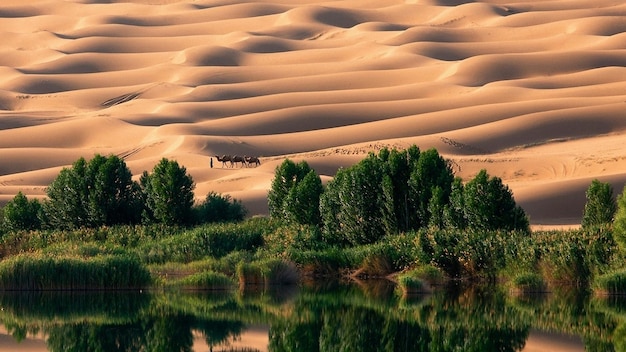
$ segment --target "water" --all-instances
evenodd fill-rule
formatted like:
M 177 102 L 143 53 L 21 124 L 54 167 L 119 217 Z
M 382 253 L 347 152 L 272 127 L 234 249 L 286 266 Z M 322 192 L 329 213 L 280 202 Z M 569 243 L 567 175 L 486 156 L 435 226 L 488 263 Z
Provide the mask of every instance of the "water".
M 473 287 L 452 286 L 432 294 L 406 298 L 394 291 L 394 287 L 385 282 L 369 282 L 347 285 L 335 283 L 297 287 L 279 287 L 269 290 L 223 293 L 195 292 L 83 292 L 0 293 L 0 351 L 152 351 L 156 352 L 189 351 L 201 352 L 212 351 L 524 351 L 622 351 L 626 344 L 626 301 L 620 298 L 606 299 L 571 290 L 564 290 L 546 295 L 519 297 L 495 286 Z

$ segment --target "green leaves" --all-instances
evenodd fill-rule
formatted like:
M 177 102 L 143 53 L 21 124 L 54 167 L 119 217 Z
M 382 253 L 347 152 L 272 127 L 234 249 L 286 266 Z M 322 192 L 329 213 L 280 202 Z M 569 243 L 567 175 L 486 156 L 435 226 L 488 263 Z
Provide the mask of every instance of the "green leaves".
M 141 185 L 145 198 L 145 206 L 144 219 L 170 225 L 188 223 L 192 218 L 192 208 L 194 201 L 194 195 L 193 190 L 195 187 L 192 177 L 186 172 L 186 168 L 181 166 L 175 161 L 164 158 L 154 167 L 152 174 L 144 173 L 140 180 Z
M 280 166 L 276 168 L 275 174 L 271 188 L 268 194 L 268 201 L 270 216 L 274 218 L 305 225 L 318 225 L 320 221 L 319 205 L 320 199 L 320 195 L 323 191 L 323 186 L 319 176 L 304 160 L 297 164 L 287 158 Z
M 78 159 L 70 168 L 64 168 L 47 189 L 48 201 L 44 203 L 45 213 L 51 227 L 65 229 L 138 222 L 140 213 L 140 201 L 138 191 L 138 186 L 132 179 L 132 175 L 123 160 L 116 156 L 105 157 L 100 155 L 96 155 L 88 162 L 83 158 Z
M 589 228 L 595 226 L 600 226 L 607 225 L 613 222 L 613 218 L 617 209 L 617 204 L 613 195 L 613 189 L 609 183 L 603 183 L 596 179 L 594 179 L 586 192 L 586 203 L 584 209 L 581 225 L 584 228 Z

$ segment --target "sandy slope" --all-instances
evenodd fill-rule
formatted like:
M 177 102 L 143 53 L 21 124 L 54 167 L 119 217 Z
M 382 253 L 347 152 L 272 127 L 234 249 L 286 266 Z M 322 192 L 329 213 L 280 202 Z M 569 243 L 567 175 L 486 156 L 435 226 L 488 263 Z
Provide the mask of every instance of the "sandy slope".
M 43 196 L 45 188 L 61 169 L 79 157 L 97 153 L 122 155 L 135 174 L 148 170 L 162 157 L 174 158 L 187 167 L 197 184 L 196 195 L 201 199 L 208 191 L 224 192 L 244 201 L 254 215 L 267 212 L 266 195 L 276 166 L 286 158 L 305 159 L 328 179 L 339 167 L 348 166 L 381 146 L 404 147 L 416 142 L 422 149 L 435 147 L 454 162 L 459 176 L 470 178 L 483 168 L 507 182 L 535 224 L 575 224 L 580 221 L 585 190 L 593 178 L 611 182 L 619 193 L 626 182 L 626 47 L 626 4 L 615 0 L 466 1 L 458 0 L 261 0 L 248 2 L 237 0 L 3 0 L 0 13 L 0 205 L 21 191 L 30 196 Z M 215 160 L 211 170 L 210 157 L 219 154 L 260 155 L 263 164 L 256 168 L 224 168 Z

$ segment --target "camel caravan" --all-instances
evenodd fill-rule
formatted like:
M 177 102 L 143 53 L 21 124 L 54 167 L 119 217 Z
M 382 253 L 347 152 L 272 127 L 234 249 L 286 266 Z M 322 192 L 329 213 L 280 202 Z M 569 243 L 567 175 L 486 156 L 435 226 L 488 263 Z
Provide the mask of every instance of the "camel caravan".
M 261 163 L 259 158 L 255 156 L 245 156 L 233 155 L 235 156 L 228 155 L 224 155 L 220 156 L 216 155 L 217 160 L 222 163 L 222 167 L 234 167 L 237 163 L 241 163 L 241 167 L 245 167 L 243 166 L 249 167 L 254 164 L 255 167 L 260 165 Z M 212 160 L 211 162 L 211 168 L 212 166 Z

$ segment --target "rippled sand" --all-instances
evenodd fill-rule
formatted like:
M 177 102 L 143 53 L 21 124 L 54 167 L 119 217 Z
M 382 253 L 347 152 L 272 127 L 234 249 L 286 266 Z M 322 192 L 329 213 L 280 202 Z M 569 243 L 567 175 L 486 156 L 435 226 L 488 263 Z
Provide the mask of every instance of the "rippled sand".
M 137 176 L 164 157 L 175 159 L 187 168 L 197 184 L 196 195 L 200 200 L 211 190 L 242 199 L 253 215 L 267 213 L 266 195 L 276 166 L 286 157 L 307 160 L 327 180 L 339 167 L 352 165 L 371 151 L 385 146 L 402 148 L 415 143 L 423 149 L 434 147 L 455 163 L 456 174 L 468 180 L 483 167 L 509 185 L 535 225 L 578 224 L 585 200 L 584 192 L 593 178 L 612 183 L 619 194 L 626 180 L 626 6 L 623 1 L 603 0 L 468 1 L 440 0 L 353 0 L 324 2 L 311 0 L 261 0 L 254 2 L 227 0 L 138 0 L 127 2 L 112 0 L 3 0 L 0 13 L 0 205 L 21 191 L 30 196 L 41 196 L 60 170 L 82 156 L 89 158 L 95 153 L 121 155 Z M 224 168 L 216 159 L 210 169 L 210 157 L 224 154 L 257 155 L 263 164 L 255 168 Z

